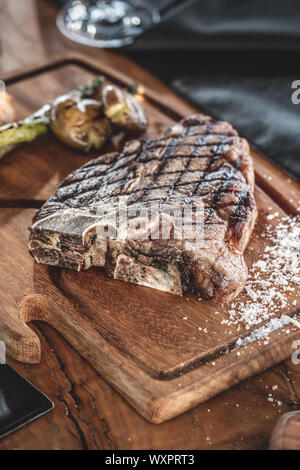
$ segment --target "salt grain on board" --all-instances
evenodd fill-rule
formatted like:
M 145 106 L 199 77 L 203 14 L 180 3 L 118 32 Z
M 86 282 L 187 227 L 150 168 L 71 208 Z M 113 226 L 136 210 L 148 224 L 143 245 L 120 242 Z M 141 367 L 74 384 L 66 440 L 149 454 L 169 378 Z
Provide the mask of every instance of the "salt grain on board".
M 297 319 L 283 315 L 279 318 L 274 318 L 284 311 L 289 304 L 289 296 L 299 288 L 300 274 L 299 270 L 300 262 L 300 217 L 285 217 L 275 227 L 267 226 L 265 230 L 265 237 L 269 242 L 260 258 L 252 267 L 249 272 L 249 276 L 245 288 L 249 300 L 239 303 L 232 303 L 229 312 L 229 317 L 221 322 L 228 325 L 244 323 L 246 329 L 267 321 L 265 325 L 255 330 L 252 334 L 245 338 L 237 341 L 236 348 L 260 339 L 264 339 L 264 344 L 268 343 L 270 333 L 291 323 L 300 325 Z M 276 212 L 273 217 L 278 217 Z

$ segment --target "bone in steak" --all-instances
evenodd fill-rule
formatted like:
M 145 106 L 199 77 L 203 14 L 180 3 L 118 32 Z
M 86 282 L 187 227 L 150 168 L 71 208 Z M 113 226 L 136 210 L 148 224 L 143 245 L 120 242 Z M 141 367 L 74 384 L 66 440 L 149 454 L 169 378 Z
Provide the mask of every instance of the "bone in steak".
M 140 284 L 181 295 L 183 291 L 199 293 L 204 297 L 220 301 L 232 299 L 244 286 L 247 276 L 247 269 L 243 257 L 256 217 L 256 206 L 253 194 L 254 178 L 253 166 L 248 145 L 228 123 L 216 121 L 202 114 L 186 118 L 163 133 L 159 139 L 128 142 L 121 153 L 112 153 L 96 158 L 69 175 L 58 188 L 55 195 L 45 203 L 35 217 L 30 232 L 29 250 L 38 263 L 73 269 L 79 271 L 95 266 L 104 268 L 107 274 L 115 278 Z M 137 208 L 135 215 L 130 215 L 129 220 L 143 236 L 131 237 L 128 221 L 124 224 L 124 215 L 120 208 L 120 200 L 131 209 Z M 186 226 L 197 231 L 186 237 L 177 236 L 183 216 L 187 217 Z M 140 209 L 154 206 L 155 210 L 150 222 L 146 224 Z M 190 205 L 201 208 L 201 223 L 195 219 L 195 209 L 186 210 Z M 162 236 L 162 226 L 168 226 L 170 237 Z M 194 237 L 199 232 L 202 237 Z

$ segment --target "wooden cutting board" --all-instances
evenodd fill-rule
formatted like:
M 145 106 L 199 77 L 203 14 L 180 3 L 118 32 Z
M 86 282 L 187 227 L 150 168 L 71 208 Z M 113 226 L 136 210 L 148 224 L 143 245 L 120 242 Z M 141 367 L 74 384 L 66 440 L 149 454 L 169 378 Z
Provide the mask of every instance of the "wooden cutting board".
M 272 366 L 292 355 L 292 342 L 300 336 L 299 330 L 291 325 L 289 333 L 279 330 L 273 332 L 267 345 L 255 342 L 238 350 L 232 348 L 238 338 L 248 336 L 254 329 L 247 330 L 243 325 L 226 326 L 220 322 L 227 314 L 227 309 L 188 295 L 182 298 L 148 288 L 110 279 L 99 270 L 94 269 L 80 273 L 35 264 L 27 252 L 28 228 L 35 210 L 54 193 L 58 184 L 69 172 L 91 159 L 67 148 L 52 136 L 43 136 L 33 143 L 23 145 L 0 162 L 0 221 L 1 225 L 0 246 L 0 339 L 5 341 L 9 355 L 23 362 L 38 363 L 41 353 L 39 339 L 26 323 L 35 320 L 46 321 L 59 331 L 77 351 L 147 419 L 156 423 L 165 421 L 189 409 L 246 378 Z M 5 80 L 9 91 L 14 97 L 18 118 L 24 117 L 38 108 L 46 101 L 64 93 L 100 73 L 117 84 L 128 85 L 135 80 L 135 76 L 125 76 L 105 65 L 78 55 L 71 55 L 35 68 L 20 71 L 12 76 L 0 77 Z M 258 154 L 253 151 L 256 173 L 256 198 L 260 215 L 245 259 L 249 267 L 264 250 L 266 241 L 262 236 L 269 212 L 279 211 L 280 217 L 296 213 L 300 194 L 299 186 Z M 196 110 L 168 91 L 166 96 L 158 95 L 145 87 L 145 105 L 150 124 L 147 135 L 154 136 L 171 123 Z M 297 314 L 297 306 L 291 305 L 296 295 L 290 299 L 290 305 L 283 314 L 291 315 Z M 237 301 L 244 300 L 242 293 Z

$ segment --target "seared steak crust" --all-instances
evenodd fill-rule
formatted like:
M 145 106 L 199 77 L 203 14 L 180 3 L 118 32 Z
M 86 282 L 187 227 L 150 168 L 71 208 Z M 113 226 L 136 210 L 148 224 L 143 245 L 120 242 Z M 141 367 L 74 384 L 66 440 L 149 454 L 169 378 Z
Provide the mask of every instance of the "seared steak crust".
M 248 145 L 228 123 L 216 121 L 204 115 L 194 115 L 171 127 L 159 138 L 154 140 L 132 141 L 125 146 L 121 154 L 111 153 L 93 160 L 69 175 L 58 188 L 55 195 L 45 203 L 34 219 L 31 229 L 29 250 L 38 262 L 79 270 L 88 268 L 93 265 L 104 267 L 108 274 L 116 278 L 138 283 L 179 294 L 183 291 L 196 292 L 213 299 L 220 300 L 233 298 L 242 288 L 248 275 L 243 257 L 256 217 L 256 206 L 253 194 L 254 174 Z M 192 243 L 187 245 L 180 241 L 158 238 L 154 240 L 119 238 L 115 240 L 105 240 L 97 235 L 97 226 L 100 222 L 99 208 L 115 209 L 121 196 L 130 207 L 157 205 L 159 216 L 170 215 L 170 208 L 182 211 L 192 203 L 199 203 L 203 209 L 202 227 L 203 231 L 202 244 Z M 157 217 L 157 227 L 161 222 L 161 218 Z

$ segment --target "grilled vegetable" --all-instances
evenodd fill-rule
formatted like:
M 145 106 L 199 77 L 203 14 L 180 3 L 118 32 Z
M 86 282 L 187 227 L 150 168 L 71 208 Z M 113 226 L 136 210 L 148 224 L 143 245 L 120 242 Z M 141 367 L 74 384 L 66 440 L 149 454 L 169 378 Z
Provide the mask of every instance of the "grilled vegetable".
M 100 149 L 112 135 L 111 123 L 115 127 L 123 130 L 128 134 L 135 134 L 143 132 L 147 126 L 147 119 L 141 104 L 134 95 L 113 85 L 103 85 L 104 77 L 99 77 L 65 95 L 61 96 L 52 103 L 48 103 L 31 116 L 23 120 L 0 127 L 0 159 L 14 149 L 19 143 L 33 141 L 40 135 L 48 133 L 50 129 L 61 141 L 74 148 L 87 152 L 93 149 Z
M 52 104 L 48 103 L 31 116 L 23 120 L 9 124 L 0 127 L 0 158 L 8 153 L 15 148 L 18 144 L 31 141 L 40 135 L 47 133 L 49 130 L 49 114 Z M 89 98 L 97 93 L 104 82 L 104 78 L 100 76 L 81 87 L 72 91 L 68 96 L 77 100 Z
M 101 96 L 104 108 L 104 112 L 108 119 L 116 126 L 131 134 L 136 134 L 145 131 L 147 124 L 147 119 L 141 103 L 131 94 L 124 90 L 122 90 L 116 86 L 109 84 L 103 86 Z
M 9 153 L 15 149 L 16 145 L 10 144 L 12 145 L 8 145 L 0 148 L 0 159 L 4 156 Z
M 50 122 L 50 127 L 54 134 L 63 142 L 72 147 L 83 151 L 88 152 L 92 149 L 100 149 L 111 136 L 111 127 L 107 118 L 103 115 L 102 104 L 95 100 L 88 99 L 82 100 L 66 96 L 57 100 L 52 106 L 49 114 Z

